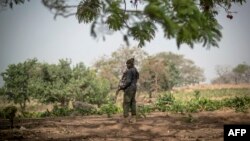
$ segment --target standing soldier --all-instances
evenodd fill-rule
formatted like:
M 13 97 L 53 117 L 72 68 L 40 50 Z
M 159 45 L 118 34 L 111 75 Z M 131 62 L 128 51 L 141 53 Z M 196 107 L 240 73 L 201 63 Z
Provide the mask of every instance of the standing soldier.
M 123 110 L 124 122 L 128 123 L 129 121 L 128 116 L 129 118 L 129 112 L 131 108 L 131 113 L 132 117 L 130 121 L 131 122 L 136 122 L 136 102 L 135 97 L 137 88 L 136 83 L 137 85 L 137 81 L 139 78 L 139 74 L 137 70 L 134 66 L 134 58 L 130 58 L 132 59 L 127 60 L 126 65 L 127 65 L 127 69 L 125 73 L 124 73 L 122 78 L 122 82 L 123 83 L 119 84 L 118 92 L 119 90 L 123 90 L 124 91 L 123 106 Z

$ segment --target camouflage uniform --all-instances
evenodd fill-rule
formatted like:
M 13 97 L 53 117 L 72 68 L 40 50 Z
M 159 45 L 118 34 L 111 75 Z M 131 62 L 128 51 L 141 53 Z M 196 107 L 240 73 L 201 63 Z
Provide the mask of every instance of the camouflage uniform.
M 131 109 L 131 113 L 133 117 L 134 116 L 136 115 L 136 102 L 135 97 L 137 88 L 136 84 L 138 79 L 139 79 L 139 74 L 136 68 L 132 65 L 132 67 L 127 69 L 125 73 L 123 74 L 122 83 L 120 86 L 120 89 L 124 91 L 123 105 L 123 109 L 124 113 L 123 112 L 124 117 L 128 117 L 130 109 Z

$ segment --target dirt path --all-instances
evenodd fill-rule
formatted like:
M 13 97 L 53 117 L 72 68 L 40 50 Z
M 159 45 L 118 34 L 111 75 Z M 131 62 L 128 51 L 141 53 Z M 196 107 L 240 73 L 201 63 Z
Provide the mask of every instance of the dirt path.
M 231 110 L 223 110 L 225 111 L 203 112 L 190 114 L 175 114 L 155 112 L 150 114 L 144 119 L 138 119 L 137 123 L 131 124 L 124 124 L 119 121 L 121 118 L 118 114 L 112 118 L 108 118 L 104 116 L 69 117 L 28 121 L 23 121 L 19 124 L 21 128 L 12 130 L 8 129 L 0 129 L 0 140 L 18 140 L 29 141 L 29 140 L 36 141 L 72 141 L 76 140 L 89 141 L 99 141 L 103 140 L 114 141 L 121 140 L 128 141 L 149 140 L 164 141 L 162 140 L 173 141 L 181 140 L 188 141 L 205 141 L 210 140 L 219 141 L 223 141 L 223 125 L 231 123 L 250 124 L 250 113 L 236 113 Z

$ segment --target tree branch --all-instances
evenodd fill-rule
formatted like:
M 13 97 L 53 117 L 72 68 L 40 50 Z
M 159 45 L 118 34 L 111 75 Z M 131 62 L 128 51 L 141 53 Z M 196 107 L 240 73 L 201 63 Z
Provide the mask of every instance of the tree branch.
M 55 13 L 54 19 L 56 19 L 57 16 L 61 16 L 65 18 L 67 18 L 71 16 L 76 15 L 76 13 L 70 13 L 66 14 L 62 13 Z

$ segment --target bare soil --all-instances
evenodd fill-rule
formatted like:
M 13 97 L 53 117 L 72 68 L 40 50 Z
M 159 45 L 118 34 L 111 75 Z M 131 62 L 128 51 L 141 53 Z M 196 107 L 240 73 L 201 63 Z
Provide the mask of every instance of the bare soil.
M 188 114 L 167 113 L 157 112 L 151 113 L 145 118 L 138 119 L 136 123 L 132 123 L 126 124 L 121 121 L 122 117 L 119 115 L 114 115 L 111 119 L 104 115 L 100 116 L 68 117 L 35 119 L 23 119 L 15 122 L 16 128 L 12 129 L 8 129 L 8 122 L 5 120 L 0 120 L 0 140 L 6 140 L 37 141 L 100 141 L 104 140 L 111 141 L 116 141 L 120 140 L 125 141 L 151 140 L 162 141 L 175 141 L 179 140 L 188 141 L 223 141 L 223 124 L 250 124 L 250 113 L 237 113 L 229 109 L 225 109 L 223 110 L 208 112 L 203 112 Z

